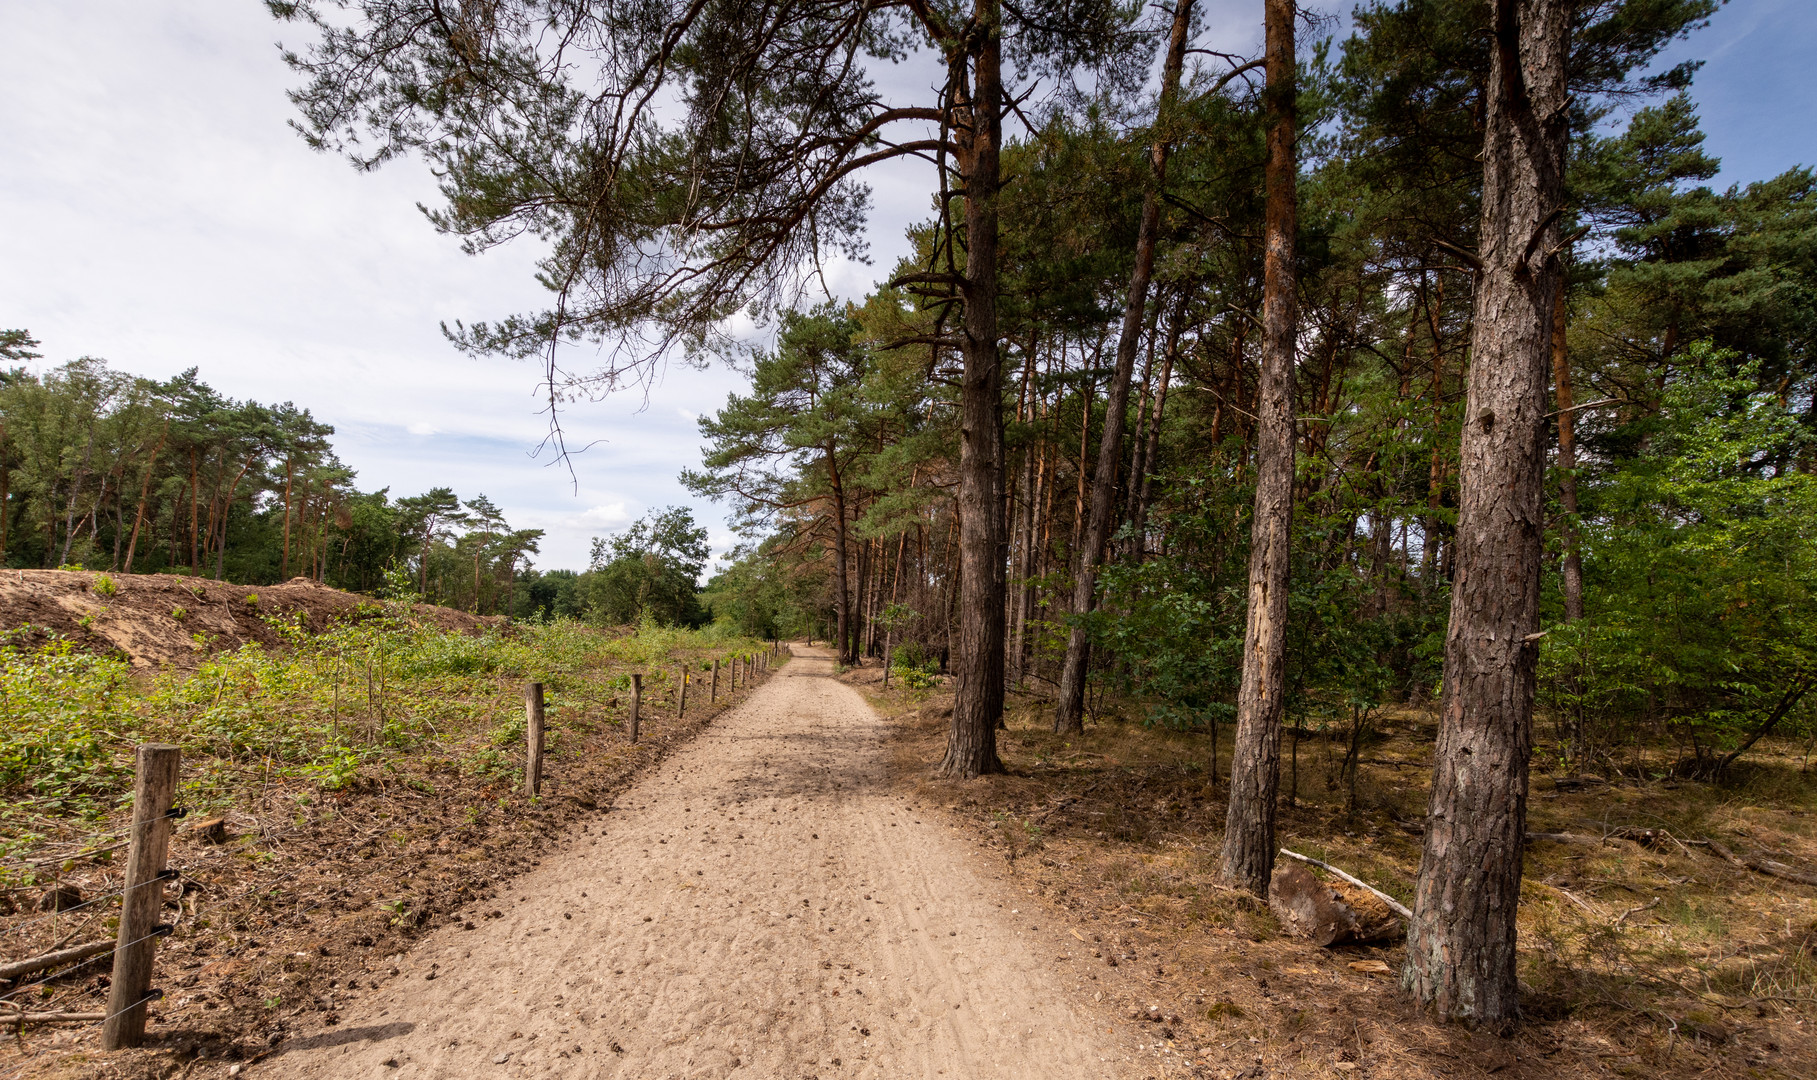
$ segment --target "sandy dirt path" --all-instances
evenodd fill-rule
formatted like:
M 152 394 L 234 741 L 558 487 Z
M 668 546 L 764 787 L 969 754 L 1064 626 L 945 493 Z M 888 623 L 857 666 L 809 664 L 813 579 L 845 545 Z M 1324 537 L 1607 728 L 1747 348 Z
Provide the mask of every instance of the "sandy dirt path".
M 1119 1074 L 1110 1040 L 1036 956 L 1039 920 L 991 878 L 979 857 L 890 786 L 884 766 L 885 726 L 854 689 L 833 680 L 827 652 L 796 647 L 796 657 L 774 678 L 663 764 L 537 869 L 466 914 L 477 929 L 444 928 L 396 963 L 398 971 L 346 1010 L 340 1025 L 293 1038 L 250 1073 L 256 1078 L 435 1077 L 800 1078 L 804 1077 L 1097 1078 Z

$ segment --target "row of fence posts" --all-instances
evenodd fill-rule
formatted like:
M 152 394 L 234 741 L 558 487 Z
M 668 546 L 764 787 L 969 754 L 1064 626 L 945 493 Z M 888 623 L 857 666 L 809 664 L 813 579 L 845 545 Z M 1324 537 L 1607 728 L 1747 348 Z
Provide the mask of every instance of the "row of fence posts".
M 527 761 L 525 775 L 525 792 L 532 797 L 540 794 L 545 746 L 544 683 L 531 681 L 525 688 Z M 762 654 L 730 658 L 727 665 L 731 695 L 736 695 L 741 680 L 748 687 L 755 673 L 769 670 L 772 660 L 781 650 L 780 641 L 774 641 Z M 628 723 L 629 741 L 634 744 L 639 740 L 644 673 L 632 673 Z M 684 663 L 679 666 L 677 678 L 677 720 L 685 716 L 688 687 L 694 676 L 689 664 Z M 717 704 L 721 661 L 716 657 L 711 664 L 709 704 Z
M 155 939 L 172 929 L 160 922 L 164 883 L 178 875 L 167 864 L 175 820 L 185 812 L 174 805 L 181 762 L 179 747 L 147 743 L 137 749 L 133 810 L 121 911 L 113 956 L 114 963 L 102 1033 L 103 1049 L 112 1050 L 140 1046 L 144 1039 L 149 1003 L 161 995 L 151 987 L 155 966 Z M 526 790 L 532 796 L 540 793 L 545 742 L 544 683 L 532 682 L 525 687 L 527 755 Z M 780 650 L 780 642 L 773 642 L 767 651 L 756 656 L 734 657 L 727 665 L 733 694 L 741 681 L 748 686 L 756 672 L 769 669 L 771 660 Z M 637 741 L 641 706 L 642 674 L 632 674 L 629 732 L 631 741 Z M 684 664 L 678 686 L 677 717 L 685 715 L 687 687 L 692 674 Z M 711 668 L 710 703 L 718 700 L 720 660 L 715 659 Z

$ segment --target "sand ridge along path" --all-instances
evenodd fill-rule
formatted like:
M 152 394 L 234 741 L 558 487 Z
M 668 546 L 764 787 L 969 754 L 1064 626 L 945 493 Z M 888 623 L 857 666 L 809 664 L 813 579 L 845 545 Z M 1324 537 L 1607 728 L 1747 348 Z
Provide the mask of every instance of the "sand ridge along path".
M 1035 917 L 988 879 L 978 855 L 891 789 L 884 766 L 885 725 L 855 690 L 834 680 L 828 652 L 794 646 L 795 657 L 748 699 L 675 753 L 538 868 L 464 913 L 476 928 L 444 927 L 396 964 L 400 973 L 347 1009 L 339 1025 L 293 1037 L 248 1074 L 256 1078 L 423 1077 L 800 1078 L 804 1077 L 1101 1078 L 1122 1072 L 1108 1039 L 1035 956 Z

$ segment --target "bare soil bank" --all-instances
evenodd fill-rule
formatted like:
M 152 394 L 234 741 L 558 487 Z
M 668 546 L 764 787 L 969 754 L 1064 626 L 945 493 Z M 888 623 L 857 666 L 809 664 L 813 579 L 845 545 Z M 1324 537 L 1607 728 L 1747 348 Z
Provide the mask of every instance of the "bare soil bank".
M 32 627 L 30 637 L 38 640 L 50 632 L 72 639 L 80 648 L 127 657 L 135 667 L 191 666 L 210 651 L 235 648 L 253 642 L 276 646 L 283 639 L 267 619 L 297 620 L 304 629 L 316 633 L 374 601 L 299 577 L 275 586 L 241 586 L 199 578 L 165 574 L 143 575 L 43 570 L 0 570 L 0 627 Z M 503 624 L 499 617 L 483 617 L 421 603 L 413 608 L 415 615 L 449 629 L 474 632 L 485 626 Z

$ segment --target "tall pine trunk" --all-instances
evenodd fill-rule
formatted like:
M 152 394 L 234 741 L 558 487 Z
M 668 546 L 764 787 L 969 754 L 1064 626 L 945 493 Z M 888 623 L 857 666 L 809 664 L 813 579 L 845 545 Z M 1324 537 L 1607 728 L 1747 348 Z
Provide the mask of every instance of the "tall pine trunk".
M 1296 235 L 1297 219 L 1295 134 L 1296 120 L 1294 0 L 1265 0 L 1265 42 L 1267 133 L 1263 338 L 1256 421 L 1257 479 L 1248 584 L 1248 611 L 1221 870 L 1229 884 L 1266 896 L 1275 854 L 1274 831 L 1279 769 L 1280 725 L 1284 710 L 1284 669 L 1295 441 L 1292 408 L 1292 383 L 1297 317 Z
M 1493 0 L 1491 67 L 1487 88 L 1480 263 L 1460 460 L 1460 501 L 1439 730 L 1425 839 L 1403 978 L 1410 991 L 1440 1015 L 1504 1028 L 1517 1018 L 1516 917 L 1522 865 L 1541 578 L 1546 390 L 1560 266 L 1557 251 L 1567 132 L 1566 60 L 1571 0 Z
M 1091 491 L 1089 520 L 1077 553 L 1072 622 L 1060 680 L 1054 730 L 1062 733 L 1081 732 L 1089 651 L 1087 619 L 1093 611 L 1098 564 L 1108 539 L 1116 495 L 1116 473 L 1121 459 L 1129 393 L 1142 330 L 1159 231 L 1160 204 L 1163 197 L 1170 144 L 1167 129 L 1171 103 L 1177 94 L 1194 0 L 1177 0 L 1167 53 L 1156 123 L 1156 137 L 1151 149 L 1151 186 L 1144 196 L 1137 241 L 1135 264 L 1131 276 Z
M 978 34 L 971 59 L 970 94 L 962 84 L 954 124 L 964 196 L 966 259 L 961 290 L 963 298 L 963 367 L 960 414 L 959 541 L 958 649 L 955 705 L 946 753 L 937 771 L 945 777 L 966 778 L 1003 771 L 995 746 L 995 728 L 1003 710 L 1006 576 L 1001 499 L 1004 442 L 1001 357 L 998 323 L 998 237 L 1002 95 L 1001 72 L 1001 10 L 997 0 L 978 0 L 973 12 Z

